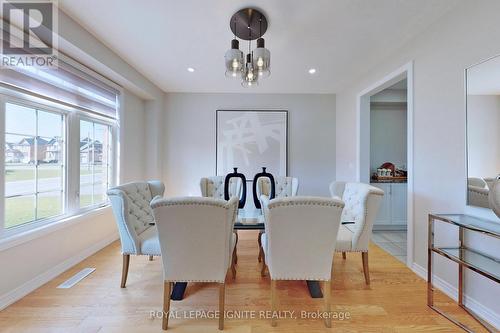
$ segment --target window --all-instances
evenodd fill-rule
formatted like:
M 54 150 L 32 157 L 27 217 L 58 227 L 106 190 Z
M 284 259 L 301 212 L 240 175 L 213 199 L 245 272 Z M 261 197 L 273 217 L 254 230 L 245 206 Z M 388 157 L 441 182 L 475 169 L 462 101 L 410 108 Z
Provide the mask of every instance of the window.
M 10 103 L 5 103 L 5 228 L 10 228 L 33 221 L 53 217 L 64 213 L 65 188 L 64 184 L 65 168 L 64 148 L 65 119 L 64 114 Z
M 33 68 L 11 68 L 0 71 L 0 120 L 4 149 L 3 160 L 3 183 L 0 179 L 0 207 L 3 200 L 4 210 L 4 219 L 0 221 L 0 237 L 6 237 L 108 204 L 107 190 L 117 180 L 116 159 L 119 89 L 113 82 L 61 55 L 58 68 L 37 69 Z
M 106 192 L 110 183 L 111 167 L 110 163 L 111 149 L 111 126 L 85 120 L 80 120 L 80 190 L 79 195 L 80 203 L 80 207 L 93 206 L 101 204 L 107 201 Z

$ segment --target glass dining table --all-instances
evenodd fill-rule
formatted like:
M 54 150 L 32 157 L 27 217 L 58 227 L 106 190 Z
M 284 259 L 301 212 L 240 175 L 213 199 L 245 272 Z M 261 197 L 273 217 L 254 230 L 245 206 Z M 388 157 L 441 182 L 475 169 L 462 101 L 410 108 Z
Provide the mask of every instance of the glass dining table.
M 239 209 L 237 218 L 234 227 L 238 241 L 238 230 L 260 230 L 258 237 L 258 242 L 260 246 L 260 238 L 265 229 L 265 226 L 261 209 L 251 208 Z M 172 300 L 183 300 L 185 290 L 187 286 L 187 282 L 177 282 L 174 286 L 171 297 Z M 312 298 L 322 298 L 323 295 L 318 281 L 308 281 L 306 283 L 310 294 Z

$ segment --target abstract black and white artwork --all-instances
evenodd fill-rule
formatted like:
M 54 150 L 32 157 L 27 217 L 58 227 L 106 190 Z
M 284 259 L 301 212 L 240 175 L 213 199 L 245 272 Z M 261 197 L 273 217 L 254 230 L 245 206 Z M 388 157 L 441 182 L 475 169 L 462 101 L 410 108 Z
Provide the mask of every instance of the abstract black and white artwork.
M 216 161 L 217 175 L 224 175 L 233 171 L 236 166 L 239 172 L 243 173 L 247 179 L 252 179 L 255 174 L 262 171 L 262 167 L 266 167 L 268 172 L 276 176 L 287 176 L 287 129 L 288 115 L 287 111 L 263 110 L 256 111 L 250 110 L 217 110 L 216 123 L 217 129 Z

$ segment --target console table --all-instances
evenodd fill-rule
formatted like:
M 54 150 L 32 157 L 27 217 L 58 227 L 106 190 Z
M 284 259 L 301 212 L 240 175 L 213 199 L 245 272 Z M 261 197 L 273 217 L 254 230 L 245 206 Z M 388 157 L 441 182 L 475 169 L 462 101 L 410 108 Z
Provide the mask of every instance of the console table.
M 461 214 L 429 214 L 428 219 L 428 259 L 427 302 L 429 307 L 463 329 L 468 332 L 474 332 L 472 330 L 435 306 L 433 300 L 432 270 L 433 256 L 433 252 L 453 261 L 458 264 L 458 305 L 468 313 L 490 332 L 496 332 L 495 328 L 477 316 L 473 311 L 466 307 L 464 300 L 465 273 L 464 268 L 469 269 L 497 283 L 500 283 L 500 260 L 467 247 L 464 242 L 464 237 L 465 231 L 477 232 L 488 237 L 500 239 L 500 223 L 494 222 L 479 218 Z M 436 221 L 457 226 L 459 229 L 459 244 L 455 247 L 435 247 L 434 242 L 434 225 Z

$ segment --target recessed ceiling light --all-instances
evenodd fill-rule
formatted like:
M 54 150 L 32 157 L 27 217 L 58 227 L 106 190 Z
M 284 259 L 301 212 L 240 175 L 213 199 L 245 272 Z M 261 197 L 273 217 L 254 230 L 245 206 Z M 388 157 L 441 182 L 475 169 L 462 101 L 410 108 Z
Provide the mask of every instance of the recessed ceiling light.
M 191 67 L 189 67 L 188 66 L 187 71 L 192 73 L 193 71 L 194 73 L 195 69 Z
M 308 73 L 311 74 L 315 74 L 316 73 L 316 69 L 314 68 L 312 68 L 308 70 Z

